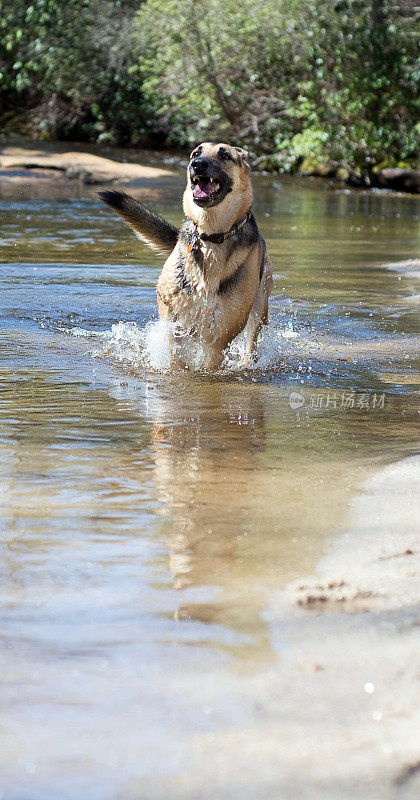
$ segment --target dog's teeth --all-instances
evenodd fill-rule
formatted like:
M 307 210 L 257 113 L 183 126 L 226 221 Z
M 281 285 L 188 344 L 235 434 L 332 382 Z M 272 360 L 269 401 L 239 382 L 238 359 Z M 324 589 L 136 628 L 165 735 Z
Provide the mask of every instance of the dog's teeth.
M 215 191 L 218 191 L 220 188 L 220 184 L 216 182 L 215 185 Z

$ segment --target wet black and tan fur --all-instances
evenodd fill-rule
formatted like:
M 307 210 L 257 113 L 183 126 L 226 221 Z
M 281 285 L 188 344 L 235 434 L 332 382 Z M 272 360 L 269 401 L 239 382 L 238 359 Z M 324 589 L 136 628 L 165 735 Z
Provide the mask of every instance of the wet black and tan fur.
M 101 198 L 124 218 L 143 241 L 168 256 L 157 283 L 157 297 L 160 317 L 176 324 L 173 328 L 181 335 L 200 342 L 205 352 L 205 369 L 216 369 L 222 362 L 224 348 L 245 329 L 246 341 L 245 365 L 250 362 L 261 326 L 268 322 L 268 300 L 272 286 L 272 270 L 265 243 L 259 231 L 251 209 L 253 199 L 249 167 L 243 150 L 226 144 L 204 143 L 193 149 L 187 171 L 187 185 L 183 198 L 185 220 L 179 231 L 164 220 L 146 209 L 137 201 L 124 193 L 114 190 L 99 192 Z

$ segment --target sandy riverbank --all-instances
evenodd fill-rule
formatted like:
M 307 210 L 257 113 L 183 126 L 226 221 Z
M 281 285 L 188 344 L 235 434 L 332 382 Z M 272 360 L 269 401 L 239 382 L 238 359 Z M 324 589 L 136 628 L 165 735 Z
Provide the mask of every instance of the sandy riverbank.
M 348 529 L 319 566 L 317 574 L 295 584 L 279 594 L 266 614 L 280 656 L 276 667 L 249 675 L 232 676 L 232 686 L 212 687 L 213 693 L 227 692 L 253 699 L 252 724 L 223 726 L 215 733 L 184 742 L 184 760 L 180 758 L 174 778 L 133 786 L 127 798 L 193 800 L 293 800 L 415 800 L 420 794 L 420 688 L 417 680 L 420 651 L 418 632 L 420 592 L 418 522 L 420 518 L 420 457 L 413 457 L 385 468 L 368 481 L 351 504 Z
M 56 171 L 68 178 L 76 178 L 87 184 L 97 184 L 106 183 L 116 180 L 127 182 L 142 179 L 155 179 L 170 175 L 171 171 L 156 167 L 134 163 L 119 161 L 91 153 L 72 150 L 68 151 L 62 147 L 48 148 L 40 146 L 5 146 L 0 151 L 0 169 L 6 178 L 17 170 L 37 171 L 42 170 Z

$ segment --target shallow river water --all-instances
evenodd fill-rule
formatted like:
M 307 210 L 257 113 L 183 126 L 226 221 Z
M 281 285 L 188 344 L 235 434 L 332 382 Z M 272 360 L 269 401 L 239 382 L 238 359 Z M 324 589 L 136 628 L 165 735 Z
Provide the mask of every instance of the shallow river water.
M 0 384 L 1 678 L 3 694 L 0 797 L 17 800 L 124 798 L 134 782 L 161 779 L 180 766 L 194 737 L 251 724 L 256 712 L 251 696 L 240 690 L 242 675 L 271 668 L 283 658 L 286 644 L 270 624 L 269 604 L 288 582 L 310 573 L 346 525 L 350 503 L 364 481 L 378 469 L 415 453 L 417 416 L 416 335 L 418 331 L 418 208 L 413 197 L 337 190 L 323 183 L 259 176 L 254 180 L 256 217 L 271 254 L 275 276 L 269 330 L 265 333 L 254 368 L 239 370 L 240 341 L 232 346 L 221 371 L 211 376 L 193 370 L 173 375 L 167 366 L 164 336 L 156 320 L 155 286 L 161 261 L 97 200 L 92 188 L 40 174 L 37 179 L 19 176 L 1 183 L 0 319 Z M 180 223 L 183 176 L 181 171 L 158 182 L 139 181 L 128 190 L 175 223 Z

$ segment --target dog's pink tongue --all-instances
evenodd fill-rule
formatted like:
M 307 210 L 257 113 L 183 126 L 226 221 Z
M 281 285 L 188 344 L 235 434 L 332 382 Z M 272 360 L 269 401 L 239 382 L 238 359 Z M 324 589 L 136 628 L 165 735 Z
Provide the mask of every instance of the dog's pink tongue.
M 206 184 L 196 184 L 194 187 L 193 194 L 194 198 L 201 199 L 209 196 L 215 191 L 216 185 L 214 181 L 212 181 Z

